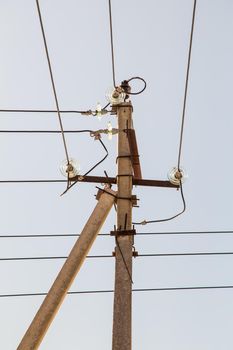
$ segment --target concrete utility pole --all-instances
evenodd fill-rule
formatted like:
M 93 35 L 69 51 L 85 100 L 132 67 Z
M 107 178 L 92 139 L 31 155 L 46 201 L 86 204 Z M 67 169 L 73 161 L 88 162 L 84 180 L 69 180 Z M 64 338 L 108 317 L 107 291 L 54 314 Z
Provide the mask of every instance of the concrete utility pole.
M 18 350 L 37 350 L 45 334 L 57 312 L 71 285 L 81 266 L 106 218 L 115 200 L 116 193 L 110 189 L 104 189 L 111 194 L 105 192 L 98 195 L 98 202 L 95 208 L 85 226 L 80 236 L 63 266 L 50 290 L 47 295 L 17 349 Z
M 118 188 L 117 211 L 117 229 L 111 233 L 115 235 L 116 240 L 115 257 L 116 257 L 115 274 L 114 310 L 113 321 L 113 331 L 112 350 L 131 350 L 131 332 L 132 276 L 132 247 L 133 243 L 132 218 L 132 178 L 133 174 L 131 156 L 128 137 L 127 134 L 127 129 L 131 130 L 132 120 L 132 107 L 131 103 L 123 103 L 117 106 L 118 127 L 119 131 L 118 136 L 118 171 L 117 184 Z
M 132 292 L 132 264 L 133 246 L 135 230 L 132 227 L 132 206 L 135 204 L 136 200 L 132 193 L 132 185 L 144 186 L 179 188 L 180 187 L 167 181 L 142 179 L 141 169 L 138 152 L 135 132 L 132 128 L 132 107 L 131 102 L 125 102 L 112 106 L 112 111 L 114 115 L 117 111 L 118 123 L 118 174 L 116 178 L 111 177 L 89 176 L 76 176 L 71 180 L 82 182 L 107 183 L 104 190 L 99 192 L 97 197 L 98 203 L 95 208 L 56 279 L 33 320 L 17 349 L 18 350 L 37 350 L 40 344 L 68 291 L 73 281 L 86 257 L 114 202 L 117 198 L 117 228 L 110 233 L 115 236 L 116 241 L 115 254 L 116 265 L 115 266 L 114 310 L 113 321 L 113 331 L 112 350 L 131 350 L 132 346 L 131 324 Z M 126 93 L 131 91 L 127 81 L 123 81 L 121 87 Z M 117 194 L 108 187 L 112 184 L 117 184 L 118 190 Z

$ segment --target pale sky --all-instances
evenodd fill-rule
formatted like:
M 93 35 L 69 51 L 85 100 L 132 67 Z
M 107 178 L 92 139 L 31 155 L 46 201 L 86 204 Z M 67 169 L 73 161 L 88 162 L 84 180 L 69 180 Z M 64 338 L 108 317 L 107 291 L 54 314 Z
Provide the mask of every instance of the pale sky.
M 181 163 L 189 175 L 183 187 L 188 209 L 182 216 L 170 222 L 137 227 L 137 232 L 214 231 L 232 230 L 232 150 L 233 104 L 232 99 L 233 63 L 233 2 L 229 0 L 197 0 L 196 18 Z M 143 178 L 166 180 L 168 171 L 177 163 L 179 137 L 193 0 L 176 0 L 134 1 L 112 0 L 112 6 L 117 83 L 134 76 L 142 76 L 147 82 L 147 90 L 142 94 L 132 98 L 134 124 L 137 134 Z M 105 92 L 112 84 L 108 8 L 108 1 L 40 0 L 41 10 L 61 109 L 94 109 L 97 103 L 106 104 Z M 211 290 L 150 292 L 133 294 L 133 350 L 232 350 L 233 289 Z M 0 0 L 0 109 L 55 109 L 35 0 Z M 66 184 L 0 184 L 1 212 L 0 235 L 80 233 L 95 204 L 95 184 L 79 184 L 60 198 Z M 40 350 L 111 349 L 113 300 L 113 294 L 73 295 L 67 297 L 41 345 Z M 233 285 L 231 269 L 233 255 L 221 256 L 165 257 L 138 258 L 133 260 L 133 288 L 154 288 Z M 63 179 L 58 168 L 65 158 L 61 136 L 48 134 L 2 134 L 0 138 L 1 180 L 40 179 Z M 23 261 L 0 261 L 1 284 L 0 294 L 47 292 L 62 265 L 64 260 Z M 153 235 L 135 237 L 135 246 L 138 253 L 233 252 L 233 234 L 220 233 L 204 235 Z M 0 298 L 0 349 L 15 350 L 44 297 Z M 76 238 L 1 238 L 0 258 L 67 255 L 74 243 Z M 143 188 L 136 187 L 133 192 L 140 198 L 140 208 L 133 210 L 134 221 L 166 218 L 182 210 L 180 194 L 175 189 Z M 71 290 L 75 291 L 112 289 L 114 281 L 114 259 L 87 259 Z M 82 174 L 105 155 L 100 145 L 86 134 L 68 134 L 67 141 L 69 155 L 79 161 Z M 57 115 L 0 113 L 1 130 L 46 129 L 60 130 Z M 63 116 L 64 129 L 94 129 L 105 128 L 109 120 L 116 127 L 116 118 L 110 115 L 101 120 L 74 114 Z M 116 137 L 111 141 L 102 136 L 111 156 L 92 174 L 103 176 L 105 169 L 110 177 L 116 175 Z M 111 254 L 114 249 L 114 238 L 99 236 L 90 254 Z M 114 228 L 115 214 L 113 209 L 101 232 L 108 233 Z

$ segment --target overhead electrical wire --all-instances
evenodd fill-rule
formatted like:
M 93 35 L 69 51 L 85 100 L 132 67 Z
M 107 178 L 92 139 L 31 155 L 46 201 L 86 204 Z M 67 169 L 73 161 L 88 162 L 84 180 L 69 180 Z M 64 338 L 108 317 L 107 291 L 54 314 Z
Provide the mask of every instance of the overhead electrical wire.
M 233 255 L 233 252 L 191 252 L 187 253 L 157 253 L 139 254 L 133 257 L 137 258 L 164 257 L 175 257 L 206 256 L 227 256 Z M 66 256 L 45 256 L 23 257 L 8 257 L 0 258 L 0 261 L 18 261 L 39 260 L 57 260 L 66 259 L 68 258 L 67 254 Z M 85 257 L 91 259 L 99 259 L 112 258 L 115 256 L 111 255 L 89 255 Z M 127 268 L 128 273 L 131 281 L 133 285 L 133 282 L 132 277 L 128 268 L 128 266 Z M 121 250 L 120 250 L 123 260 L 124 256 Z M 124 264 L 127 266 L 126 262 L 124 259 Z
M 191 58 L 192 48 L 193 36 L 195 20 L 196 8 L 196 0 L 194 0 L 193 11 L 191 29 L 190 38 L 188 56 L 187 70 L 186 73 L 185 86 L 183 102 L 182 117 L 180 135 L 180 140 L 179 147 L 178 156 L 177 167 L 179 171 L 180 169 L 180 164 L 182 148 L 183 141 L 183 137 L 185 118 L 186 107 L 187 95 L 189 79 L 189 75 Z
M 38 234 L 20 235 L 0 235 L 0 238 L 47 238 L 70 237 L 78 237 L 81 235 L 79 234 L 74 234 L 70 233 L 68 234 Z M 109 236 L 109 234 L 103 234 L 99 233 L 98 236 Z
M 233 230 L 219 231 L 221 230 L 217 231 L 184 231 L 164 232 L 137 232 L 136 235 L 137 236 L 143 235 L 142 236 L 152 235 L 156 236 L 161 235 L 203 235 L 210 234 L 233 234 Z M 63 234 L 38 234 L 18 235 L 0 235 L 0 239 L 3 238 L 3 239 L 22 238 L 56 238 L 63 237 L 61 238 L 68 237 L 79 237 L 80 235 L 81 234 L 71 233 L 67 233 Z M 99 233 L 98 236 L 112 237 L 108 234 L 104 233 Z
M 164 232 L 142 232 L 135 234 L 138 235 L 194 235 L 219 234 L 232 234 L 233 232 L 233 230 L 225 230 L 225 231 L 220 230 L 218 230 L 213 231 L 174 231 L 168 232 L 170 231 Z
M 159 223 L 169 221 L 174 219 L 181 215 L 185 212 L 186 208 L 186 204 L 183 192 L 183 188 L 181 182 L 180 184 L 180 191 L 183 205 L 183 209 L 178 213 L 170 217 L 162 219 L 154 220 L 146 220 L 139 222 L 133 222 L 133 225 L 144 225 L 154 223 Z
M 233 255 L 233 252 L 189 252 L 187 253 L 161 253 L 143 254 L 138 254 L 138 257 L 166 257 L 191 256 L 212 256 L 217 255 L 215 256 L 222 255 Z
M 114 88 L 117 88 L 116 84 L 115 69 L 115 62 L 114 45 L 113 30 L 112 11 L 112 7 L 111 0 L 108 1 L 109 19 L 110 38 L 111 50 L 111 56 L 112 70 L 112 74 L 113 84 Z M 138 76 L 136 76 L 124 81 L 128 83 L 131 81 L 136 80 L 141 80 L 144 84 L 143 88 L 140 91 L 136 92 L 127 91 L 127 95 L 138 95 L 142 93 L 146 88 L 147 85 L 145 80 L 142 78 Z
M 0 130 L 0 133 L 30 133 L 28 134 L 37 133 L 59 134 L 62 133 L 58 130 Z M 88 132 L 89 133 L 94 132 L 91 130 L 87 130 L 83 129 L 85 130 L 65 130 L 62 132 L 67 133 L 84 133 Z
M 0 180 L 0 183 L 62 183 L 66 182 L 67 184 L 67 180 L 62 180 L 56 179 L 58 180 Z M 109 155 L 108 150 L 101 138 L 96 139 L 101 145 L 105 152 L 105 154 L 103 158 L 95 164 L 84 174 L 81 176 L 86 176 L 90 173 L 105 160 L 108 156 Z M 76 183 L 81 181 L 77 180 L 72 182 L 72 178 L 68 180 L 73 183 L 72 184 L 67 186 L 66 190 L 62 193 L 62 195 L 66 193 L 71 187 L 73 187 Z M 79 133 L 91 133 L 94 131 L 90 130 L 77 130 L 74 132 Z M 51 133 L 58 133 L 58 131 L 53 131 L 49 130 L 48 132 Z M 40 131 L 35 131 L 38 132 L 45 132 L 47 131 L 42 130 Z M 20 132 L 27 132 L 28 131 L 24 130 Z M 18 132 L 20 131 L 12 131 L 14 132 Z M 68 131 L 71 132 L 73 131 Z
M 175 291 L 202 290 L 206 290 L 233 289 L 233 285 L 224 285 L 222 286 L 218 285 L 216 286 L 201 286 L 183 287 L 179 287 L 157 288 L 142 288 L 132 289 L 132 292 L 151 292 L 156 291 L 160 292 L 169 291 Z M 24 293 L 4 294 L 0 294 L 0 298 L 22 297 L 39 296 L 45 296 L 48 294 L 45 292 L 40 292 L 36 293 Z M 71 291 L 67 292 L 68 295 L 83 294 L 99 294 L 110 293 L 114 293 L 114 290 L 86 290 L 84 291 Z
M 53 114 L 58 112 L 56 111 L 58 110 L 37 109 L 0 109 L 0 112 L 3 113 L 53 113 Z M 86 112 L 87 111 L 71 110 L 59 110 L 60 114 L 81 114 Z
M 127 92 L 128 95 L 138 95 L 142 93 L 146 89 L 147 85 L 146 81 L 142 78 L 138 76 L 134 77 L 133 77 L 127 80 L 128 83 L 134 80 L 139 80 L 143 82 L 144 84 L 143 88 L 140 90 L 136 92 L 128 91 Z
M 113 84 L 116 89 L 115 67 L 114 50 L 113 33 L 112 15 L 112 13 L 111 0 L 109 0 L 108 4 L 109 14 L 109 20 L 110 34 L 111 52 L 112 71 Z
M 62 136 L 65 153 L 66 155 L 67 167 L 70 163 L 65 137 L 65 133 L 63 127 L 61 115 L 57 95 L 56 88 L 54 80 L 53 74 L 50 57 L 44 28 L 39 2 L 39 0 L 36 0 L 37 10 L 42 34 L 43 38 L 44 45 L 50 76 L 53 92 L 56 106 L 56 110 L 58 117 Z M 104 161 L 108 155 L 108 151 L 106 147 L 100 138 L 97 140 L 100 142 L 106 153 L 106 155 L 89 170 L 82 176 L 85 176 L 88 174 Z M 0 111 L 17 112 L 44 112 L 55 112 L 50 110 L 2 110 Z M 67 171 L 67 186 L 66 190 L 62 194 L 62 195 L 66 193 L 70 188 L 74 186 L 78 181 L 73 182 L 70 186 L 69 174 Z M 81 111 L 64 111 L 67 113 L 73 113 L 71 112 L 80 113 L 84 113 Z M 56 133 L 58 131 L 39 131 L 39 132 Z M 29 133 L 30 131 L 12 131 L 15 132 L 22 132 Z M 108 103 L 104 108 L 105 108 L 110 104 Z M 77 131 L 80 132 L 85 132 L 87 131 Z M 1 132 L 7 132 L 6 130 Z M 34 132 L 38 132 L 38 131 L 31 131 Z M 71 130 L 67 132 L 72 132 Z M 91 132 L 90 129 L 88 132 Z
M 36 256 L 32 257 L 12 257 L 0 258 L 0 261 L 20 261 L 37 260 L 55 260 L 66 259 L 69 257 L 67 256 Z M 111 255 L 89 255 L 85 257 L 91 259 L 97 259 L 110 258 L 114 257 Z
M 178 172 L 180 172 L 181 174 L 180 165 L 181 156 L 183 140 L 184 126 L 185 118 L 186 106 L 187 96 L 189 77 L 190 66 L 192 49 L 193 37 L 196 9 L 196 0 L 194 0 L 191 27 L 189 44 L 188 57 L 187 68 L 186 72 L 185 85 L 183 103 L 182 113 L 181 124 L 180 138 L 179 145 L 178 157 L 177 166 Z M 144 220 L 140 222 L 135 222 L 132 224 L 137 225 L 143 225 L 147 224 L 164 222 L 172 220 L 178 217 L 184 213 L 186 209 L 186 202 L 184 196 L 182 184 L 182 179 L 180 179 L 180 190 L 183 207 L 182 210 L 178 213 L 168 218 L 156 220 Z
M 48 113 L 57 114 L 57 110 L 45 109 L 0 109 L 0 113 Z M 73 114 L 92 115 L 96 115 L 96 111 L 91 111 L 90 109 L 88 110 L 59 110 L 59 113 L 62 114 Z M 111 103 L 107 103 L 102 109 L 103 110 L 110 113 L 112 111 L 106 111 L 106 109 L 109 105 Z
M 49 56 L 49 52 L 46 37 L 42 19 L 40 7 L 39 2 L 39 0 L 36 0 L 36 2 L 38 14 L 40 25 L 41 30 L 43 38 L 44 46 L 46 54 L 47 61 L 50 75 L 53 92 L 56 106 L 57 113 L 59 121 L 61 131 L 63 142 L 65 152 L 67 161 L 67 166 L 69 163 L 69 157 L 63 128 L 62 119 L 60 114 L 60 110 L 58 100 L 53 74 L 50 57 Z

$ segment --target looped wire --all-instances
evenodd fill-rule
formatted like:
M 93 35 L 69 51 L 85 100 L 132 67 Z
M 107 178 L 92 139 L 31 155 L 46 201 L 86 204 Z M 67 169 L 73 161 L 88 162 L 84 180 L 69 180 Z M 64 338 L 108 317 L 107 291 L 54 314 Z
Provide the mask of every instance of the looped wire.
M 136 92 L 127 92 L 128 95 L 136 95 L 140 94 L 146 89 L 147 85 L 146 81 L 142 78 L 138 76 L 134 77 L 133 77 L 126 81 L 129 83 L 131 81 L 135 80 L 139 80 L 143 82 L 144 84 L 144 86 L 140 91 Z

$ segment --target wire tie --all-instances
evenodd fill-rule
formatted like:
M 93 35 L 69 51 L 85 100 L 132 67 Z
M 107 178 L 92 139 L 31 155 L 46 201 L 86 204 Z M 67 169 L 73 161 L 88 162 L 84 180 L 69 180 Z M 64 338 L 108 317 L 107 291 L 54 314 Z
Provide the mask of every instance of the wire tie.
M 116 175 L 116 177 L 132 177 L 135 175 L 131 174 L 120 174 Z
M 117 163 L 119 158 L 131 158 L 132 157 L 131 153 L 130 155 L 121 155 L 116 157 L 116 163 Z

